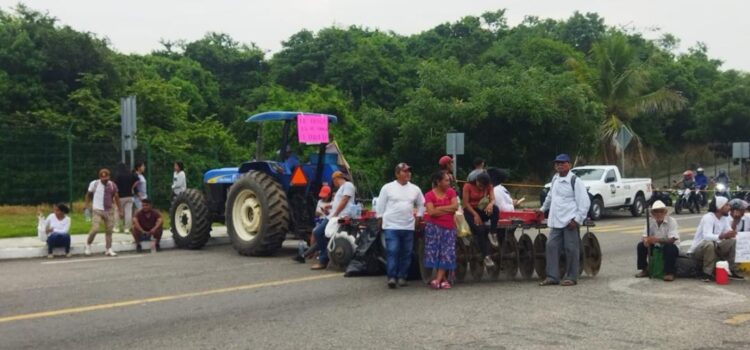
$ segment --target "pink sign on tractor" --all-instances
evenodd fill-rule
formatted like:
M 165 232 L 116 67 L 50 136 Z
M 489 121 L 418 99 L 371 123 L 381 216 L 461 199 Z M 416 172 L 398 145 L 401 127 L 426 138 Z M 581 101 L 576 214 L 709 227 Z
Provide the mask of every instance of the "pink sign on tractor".
M 313 144 L 321 144 L 329 142 L 328 123 L 328 117 L 324 115 L 314 114 L 299 114 L 297 117 L 297 130 L 298 140 L 300 143 Z

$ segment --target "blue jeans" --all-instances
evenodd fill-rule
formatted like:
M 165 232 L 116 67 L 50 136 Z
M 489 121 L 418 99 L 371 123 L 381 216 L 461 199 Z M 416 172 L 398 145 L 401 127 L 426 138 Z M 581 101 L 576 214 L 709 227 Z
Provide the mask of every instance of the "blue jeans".
M 329 218 L 324 219 L 314 228 L 313 233 L 316 241 L 315 246 L 319 252 L 319 262 L 322 264 L 327 264 L 329 260 L 327 248 L 329 240 L 325 235 L 325 229 L 329 221 Z
M 407 278 L 412 256 L 414 234 L 414 230 L 392 230 L 386 229 L 384 232 L 386 242 L 387 264 L 387 278 Z
M 54 248 L 60 247 L 64 247 L 66 254 L 70 252 L 70 248 L 71 240 L 70 235 L 65 233 L 52 233 L 47 237 L 48 254 L 52 254 Z

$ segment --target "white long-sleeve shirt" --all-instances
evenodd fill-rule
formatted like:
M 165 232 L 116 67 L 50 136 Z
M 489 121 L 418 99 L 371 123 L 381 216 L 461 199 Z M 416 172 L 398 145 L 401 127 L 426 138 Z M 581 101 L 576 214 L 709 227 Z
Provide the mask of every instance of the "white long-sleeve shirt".
M 574 175 L 571 171 L 563 178 L 557 174 L 552 178 L 550 190 L 540 210 L 545 211 L 549 210 L 548 225 L 551 228 L 564 228 L 573 220 L 581 226 L 587 215 L 590 205 L 590 200 L 584 183 L 577 179 L 574 192 L 571 180 Z
M 184 170 L 179 172 L 175 172 L 173 176 L 173 180 L 172 189 L 174 194 L 179 194 L 183 192 L 187 189 L 186 184 L 186 178 Z
M 700 244 L 703 241 L 719 241 L 719 235 L 731 230 L 731 227 L 729 226 L 727 221 L 722 218 L 717 218 L 714 213 L 707 213 L 702 217 L 694 236 L 693 241 L 688 253 L 692 253 Z
M 740 219 L 740 220 L 737 225 L 736 230 L 738 232 L 750 232 L 750 215 L 746 214 Z M 723 219 L 727 221 L 727 224 L 730 228 L 731 229 L 734 219 L 730 216 L 723 217 L 725 218 Z
M 514 211 L 513 201 L 510 195 L 508 190 L 503 186 L 499 184 L 499 185 L 495 186 L 494 188 L 495 204 L 498 208 L 500 212 L 507 212 Z
M 382 219 L 382 228 L 385 230 L 415 230 L 415 220 L 413 211 L 416 206 L 418 217 L 422 217 L 425 211 L 423 195 L 419 187 L 409 182 L 404 185 L 402 185 L 395 180 L 383 186 L 377 200 L 376 216 Z

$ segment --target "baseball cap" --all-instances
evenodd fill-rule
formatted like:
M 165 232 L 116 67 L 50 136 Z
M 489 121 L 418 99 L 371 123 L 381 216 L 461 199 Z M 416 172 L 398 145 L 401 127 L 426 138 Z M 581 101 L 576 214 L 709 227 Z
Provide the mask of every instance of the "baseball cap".
M 402 171 L 410 171 L 411 167 L 406 163 L 402 162 L 403 163 L 399 163 L 395 168 L 396 173 L 397 172 Z
M 332 174 L 331 178 L 334 179 L 338 178 L 342 178 L 346 180 L 348 180 L 348 179 L 347 175 L 340 171 L 336 171 Z
M 451 162 L 452 160 L 452 158 L 450 156 L 446 155 L 444 156 L 442 156 L 439 160 L 439 164 L 440 166 L 444 166 Z
M 320 190 L 319 195 L 320 198 L 325 198 L 329 196 L 331 192 L 331 188 L 327 185 L 323 185 Z
M 560 154 L 555 157 L 554 162 L 570 162 L 571 160 L 569 155 L 567 154 Z

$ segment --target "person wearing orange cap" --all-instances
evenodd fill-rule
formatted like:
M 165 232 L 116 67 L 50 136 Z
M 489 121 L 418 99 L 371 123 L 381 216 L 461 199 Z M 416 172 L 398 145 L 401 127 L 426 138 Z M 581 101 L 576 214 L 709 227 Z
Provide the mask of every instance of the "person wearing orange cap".
M 323 220 L 329 214 L 331 207 L 331 188 L 327 185 L 323 185 L 319 193 L 319 201 L 317 202 L 315 223 L 317 224 Z

